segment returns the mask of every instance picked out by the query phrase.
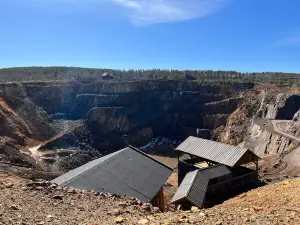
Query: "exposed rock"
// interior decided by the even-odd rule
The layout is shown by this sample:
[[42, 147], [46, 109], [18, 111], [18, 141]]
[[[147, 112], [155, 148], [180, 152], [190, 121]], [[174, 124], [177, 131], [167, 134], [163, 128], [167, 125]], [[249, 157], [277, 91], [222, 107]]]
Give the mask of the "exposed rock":
[[138, 224], [140, 224], [144, 225], [149, 223], [149, 220], [147, 219], [140, 219], [138, 222]]
[[205, 114], [210, 114], [212, 115], [221, 113], [224, 114], [229, 114], [236, 110], [238, 106], [243, 100], [244, 99], [240, 97], [238, 98], [231, 98], [220, 101], [208, 103], [205, 104], [203, 108]]
[[293, 119], [294, 122], [299, 122], [300, 120], [300, 110], [299, 110], [294, 114]]
[[17, 140], [20, 144], [24, 145], [25, 138], [34, 138], [43, 140], [52, 137], [55, 133], [54, 129], [49, 123], [50, 121], [46, 113], [40, 108], [35, 105], [30, 101], [17, 98], [3, 94], [0, 94], [0, 118], [2, 125], [0, 129], [0, 136], [7, 136]]
[[299, 110], [300, 106], [300, 96], [298, 95], [292, 95], [281, 93], [276, 96], [275, 100], [271, 99], [272, 100], [268, 100], [265, 98], [262, 100], [261, 105], [257, 113], [256, 117], [262, 118], [273, 119], [289, 120], [293, 119], [294, 114]]
[[119, 223], [117, 224], [122, 223], [123, 223], [124, 220], [123, 217], [119, 216], [115, 218], [115, 223]]
[[20, 207], [17, 205], [12, 205], [11, 204], [10, 209], [15, 210], [20, 210]]
[[223, 125], [223, 126], [226, 125], [227, 119], [229, 115], [227, 114], [218, 114], [214, 115], [205, 115], [203, 118], [203, 126], [205, 129], [209, 129], [212, 130], [219, 127]]
[[[22, 190], [17, 186], [7, 189], [1, 189], [0, 201], [4, 206], [3, 211], [0, 210], [0, 221], [4, 224], [23, 224], [49, 223], [54, 225], [65, 224], [168, 224], [249, 224], [299, 224], [299, 207], [300, 197], [296, 194], [300, 187], [300, 179], [291, 179], [283, 182], [267, 185], [248, 192], [243, 197], [239, 196], [226, 201], [212, 208], [186, 212], [180, 211], [168, 211], [164, 213], [159, 212], [155, 213], [143, 210], [139, 207], [130, 204], [126, 209], [119, 208], [119, 203], [124, 202], [131, 202], [133, 198], [96, 197], [90, 192], [77, 192], [73, 194], [67, 194], [62, 190], [53, 190], [53, 195], [63, 195], [65, 200], [59, 202], [51, 197], [47, 192], [42, 191]], [[13, 176], [4, 176], [0, 173], [0, 182], [9, 183], [17, 183], [24, 186], [29, 181]], [[18, 211], [9, 207], [13, 205], [18, 206]], [[41, 209], [38, 214], [32, 208], [37, 208]]]

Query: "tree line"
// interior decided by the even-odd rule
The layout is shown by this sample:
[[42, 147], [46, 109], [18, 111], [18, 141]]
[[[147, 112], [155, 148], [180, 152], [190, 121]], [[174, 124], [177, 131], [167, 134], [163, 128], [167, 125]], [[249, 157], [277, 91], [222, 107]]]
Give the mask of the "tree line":
[[162, 79], [171, 80], [190, 79], [192, 78], [200, 82], [243, 82], [266, 83], [272, 83], [282, 85], [300, 85], [300, 74], [292, 73], [273, 72], [251, 73], [245, 73], [234, 71], [229, 71], [197, 70], [169, 70], [163, 69], [141, 70], [124, 70], [102, 69], [71, 67], [19, 67], [15, 68], [8, 68], [0, 69], [0, 82], [43, 81], [80, 81], [85, 82], [101, 80], [102, 73], [109, 73], [114, 79], [121, 80], [151, 80]]

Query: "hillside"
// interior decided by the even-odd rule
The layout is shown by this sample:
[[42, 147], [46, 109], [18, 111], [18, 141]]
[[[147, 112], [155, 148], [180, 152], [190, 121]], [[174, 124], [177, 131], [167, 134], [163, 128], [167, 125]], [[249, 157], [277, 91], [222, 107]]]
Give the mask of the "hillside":
[[35, 182], [12, 175], [0, 173], [0, 187], [1, 191], [0, 200], [0, 224], [78, 224], [99, 224], [103, 225], [120, 224], [215, 224], [221, 225], [228, 224], [300, 224], [299, 212], [300, 196], [297, 194], [300, 190], [300, 179], [298, 178], [258, 188], [247, 193], [238, 196], [212, 208], [204, 210], [192, 209], [192, 211], [180, 211], [161, 213], [151, 206], [145, 205], [140, 205], [138, 201], [134, 199], [116, 196], [111, 196], [99, 193], [82, 191], [70, 189], [66, 190], [62, 190], [41, 181]]
[[236, 71], [224, 71], [202, 70], [176, 70], [158, 69], [146, 70], [142, 69], [136, 70], [117, 70], [102, 68], [103, 69], [72, 67], [17, 67], [15, 68], [6, 68], [0, 69], [0, 82], [17, 82], [40, 81], [74, 81], [89, 82], [97, 80], [101, 80], [101, 75], [105, 72], [112, 74], [116, 80], [130, 80], [134, 81], [141, 80], [169, 79], [174, 80], [183, 79], [188, 77], [189, 79], [194, 78], [199, 81], [204, 82], [244, 82], [265, 83], [269, 83], [290, 86], [300, 84], [300, 75], [295, 73], [269, 72], [257, 73], [259, 72], [248, 73], [244, 73]]
[[[298, 192], [300, 180], [289, 180], [279, 184], [271, 184], [242, 195], [213, 208], [201, 211], [157, 213], [150, 205], [141, 206], [138, 200], [81, 191], [55, 189], [53, 186], [44, 188], [45, 182], [33, 183], [16, 175], [24, 175], [50, 180], [69, 170], [129, 145], [134, 146], [173, 168], [177, 163], [177, 153], [173, 150], [189, 136], [196, 136], [250, 149], [260, 156], [259, 169], [260, 178], [267, 183], [272, 183], [299, 175], [299, 159], [300, 144], [298, 130], [299, 125], [300, 89], [271, 84], [259, 84], [221, 79], [221, 75], [204, 82], [195, 75], [199, 81], [191, 81], [179, 79], [127, 80], [84, 82], [76, 80], [68, 81], [58, 76], [56, 81], [14, 82], [0, 83], [0, 121], [3, 125], [0, 129], [0, 224], [62, 224], [113, 224], [117, 222], [127, 224], [161, 224], [269, 224], [297, 224], [299, 219], [297, 205], [300, 201], [294, 194]], [[174, 209], [174, 205], [170, 205], [170, 200], [177, 189], [178, 168], [175, 168], [171, 176], [164, 185], [166, 205], [169, 210]], [[12, 171], [15, 175], [4, 175]], [[32, 79], [35, 73], [29, 72]], [[22, 72], [26, 81], [27, 74]]]

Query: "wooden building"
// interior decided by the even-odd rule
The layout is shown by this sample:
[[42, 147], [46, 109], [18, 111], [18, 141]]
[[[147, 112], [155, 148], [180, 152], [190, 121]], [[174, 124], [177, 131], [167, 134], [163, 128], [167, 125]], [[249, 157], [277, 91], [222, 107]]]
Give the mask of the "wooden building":
[[172, 172], [172, 169], [144, 153], [131, 146], [128, 147], [90, 162], [70, 171], [63, 175], [51, 181], [61, 186], [68, 186], [80, 189], [89, 190], [94, 190], [99, 192], [123, 195], [134, 197], [145, 203], [151, 203], [164, 211], [165, 207], [163, 191], [163, 187], [166, 181]]
[[109, 80], [113, 80], [114, 79], [114, 75], [113, 77], [110, 73], [105, 72], [107, 73], [103, 73], [101, 76], [102, 81], [103, 80], [107, 80], [105, 81]]
[[[249, 150], [209, 140], [193, 137], [189, 137], [175, 149], [185, 155], [182, 157], [178, 157], [178, 183], [179, 187], [171, 202], [185, 207], [189, 207], [193, 205], [197, 206], [201, 208], [210, 206], [225, 199], [233, 196], [241, 192], [252, 184], [258, 180], [258, 161], [259, 157]], [[252, 163], [257, 167], [253, 170], [242, 165]]]

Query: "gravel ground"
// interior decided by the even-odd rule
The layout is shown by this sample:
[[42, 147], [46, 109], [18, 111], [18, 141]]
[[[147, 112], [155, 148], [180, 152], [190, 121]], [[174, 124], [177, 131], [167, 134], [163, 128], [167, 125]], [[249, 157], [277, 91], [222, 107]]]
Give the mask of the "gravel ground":
[[263, 225], [270, 224], [300, 224], [300, 195], [298, 194], [300, 190], [300, 179], [287, 180], [283, 182], [269, 185], [259, 188], [238, 196], [210, 209], [202, 210], [194, 208], [190, 211], [181, 211], [161, 213], [154, 208], [148, 205], [143, 205], [135, 199], [115, 196], [104, 196], [103, 194], [74, 190], [61, 190], [52, 186], [42, 187], [46, 184], [42, 182], [38, 183], [11, 175], [0, 173], [0, 224], [18, 224], [22, 225], [31, 224], [97, 224], [101, 225], [112, 224], [212, 224], [216, 225], [233, 224], [259, 224]]

